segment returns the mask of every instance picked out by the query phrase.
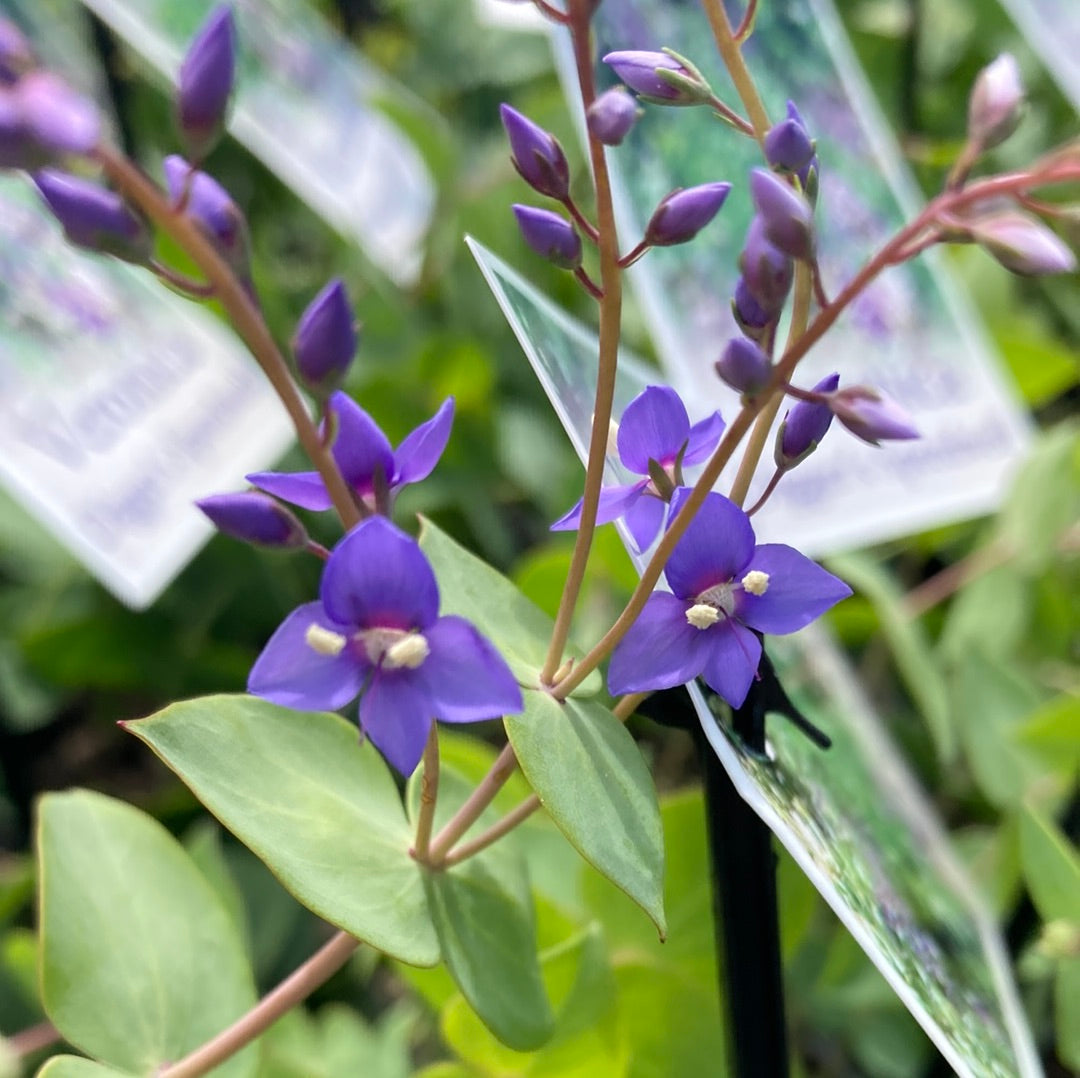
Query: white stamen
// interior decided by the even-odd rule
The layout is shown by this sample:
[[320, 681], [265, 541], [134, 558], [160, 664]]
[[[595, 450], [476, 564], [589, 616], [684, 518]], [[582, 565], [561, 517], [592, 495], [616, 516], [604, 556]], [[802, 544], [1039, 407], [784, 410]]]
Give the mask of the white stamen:
[[607, 455], [619, 459], [617, 438], [618, 438], [619, 425], [613, 418], [609, 422], [609, 429], [607, 443]]
[[721, 617], [720, 611], [713, 605], [706, 603], [697, 603], [687, 609], [685, 617], [688, 623], [699, 630], [707, 629], [716, 623]]
[[768, 589], [770, 580], [769, 574], [763, 571], [757, 570], [750, 570], [742, 579], [742, 585], [745, 591], [752, 595], [759, 596], [764, 595]]
[[412, 633], [403, 637], [391, 645], [386, 651], [384, 657], [384, 665], [391, 670], [403, 667], [414, 669], [418, 668], [430, 654], [430, 649], [425, 637], [418, 633]]
[[305, 634], [305, 641], [312, 650], [321, 655], [329, 657], [336, 657], [341, 654], [347, 642], [346, 637], [313, 622], [308, 628]]

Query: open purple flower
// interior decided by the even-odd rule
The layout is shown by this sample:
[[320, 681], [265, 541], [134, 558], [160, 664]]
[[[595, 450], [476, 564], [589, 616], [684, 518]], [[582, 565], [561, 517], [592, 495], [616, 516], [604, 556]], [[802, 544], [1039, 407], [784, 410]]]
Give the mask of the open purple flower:
[[[443, 403], [433, 417], [412, 431], [395, 450], [371, 416], [340, 390], [330, 397], [328, 404], [336, 419], [337, 435], [331, 451], [345, 481], [372, 508], [381, 487], [389, 500], [400, 487], [423, 480], [431, 473], [445, 449], [453, 422], [454, 402], [450, 397]], [[329, 509], [332, 502], [318, 471], [293, 473], [255, 473], [246, 477], [249, 482], [270, 494], [306, 509], [319, 511]]]
[[[626, 469], [644, 477], [632, 484], [607, 487], [601, 490], [596, 523], [604, 525], [623, 516], [637, 549], [644, 550], [651, 545], [662, 525], [669, 493], [682, 481], [678, 473], [683, 465], [693, 465], [706, 460], [716, 447], [725, 425], [718, 411], [691, 427], [685, 407], [675, 390], [666, 386], [649, 386], [625, 408], [617, 435], [618, 456]], [[554, 530], [576, 530], [580, 523], [583, 500], [550, 527]], [[650, 464], [658, 465], [670, 483], [667, 492], [659, 490], [650, 472]]]
[[287, 617], [263, 650], [250, 673], [247, 691], [283, 706], [314, 711], [341, 709], [360, 696], [359, 721], [364, 732], [398, 771], [410, 775], [421, 758], [433, 719], [456, 723], [473, 722], [518, 712], [524, 707], [520, 687], [496, 648], [460, 616], [438, 616], [439, 594], [434, 572], [416, 542], [383, 518], [375, 517], [361, 523], [336, 546], [324, 568], [318, 601], [302, 605]]
[[[742, 705], [756, 674], [761, 654], [760, 633], [785, 635], [801, 629], [852, 592], [848, 586], [791, 547], [781, 544], [756, 545], [753, 527], [744, 511], [722, 495], [710, 493], [669, 559], [664, 572], [673, 593], [655, 592], [612, 656], [608, 677], [609, 690], [614, 694], [656, 690], [681, 685], [699, 676], [734, 708]], [[672, 499], [672, 515], [676, 514], [690, 492], [682, 487]]]

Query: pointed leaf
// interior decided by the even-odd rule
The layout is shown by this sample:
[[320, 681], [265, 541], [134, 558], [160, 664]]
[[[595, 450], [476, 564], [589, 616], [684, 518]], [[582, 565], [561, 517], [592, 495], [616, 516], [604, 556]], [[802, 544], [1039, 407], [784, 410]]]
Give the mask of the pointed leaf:
[[214, 696], [179, 703], [126, 727], [150, 746], [227, 828], [251, 848], [299, 901], [326, 920], [387, 953], [414, 965], [432, 965], [439, 960], [438, 944], [427, 907], [420, 871], [408, 853], [413, 838], [397, 790], [386, 764], [370, 744], [359, 744], [356, 728], [334, 714], [297, 712], [248, 696]]
[[[109, 1064], [145, 1075], [193, 1050], [250, 1009], [256, 998], [252, 975], [236, 927], [215, 893], [180, 845], [157, 821], [129, 805], [86, 790], [44, 796], [39, 807], [39, 841], [42, 949], [41, 962], [42, 999], [48, 1015], [67, 1041]], [[239, 1053], [219, 1068], [220, 1075], [240, 1078], [256, 1073], [255, 1048]]]
[[1060, 829], [1044, 816], [1029, 805], [1024, 805], [1020, 811], [1019, 824], [1021, 861], [1026, 884], [1036, 909], [1043, 921], [1064, 920], [1080, 923], [1080, 857]]

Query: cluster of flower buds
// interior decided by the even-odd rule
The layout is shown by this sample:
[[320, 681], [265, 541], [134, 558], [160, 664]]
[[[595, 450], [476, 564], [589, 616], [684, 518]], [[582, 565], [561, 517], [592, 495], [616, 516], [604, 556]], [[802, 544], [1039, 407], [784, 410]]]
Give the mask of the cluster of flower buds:
[[670, 50], [659, 51], [617, 51], [606, 54], [602, 59], [629, 88], [635, 91], [642, 100], [658, 105], [673, 106], [709, 105], [714, 99], [713, 91], [701, 72], [686, 58]]
[[812, 205], [816, 202], [818, 183], [819, 162], [816, 152], [816, 143], [811, 137], [803, 119], [794, 103], [788, 100], [786, 118], [773, 126], [765, 136], [764, 149], [767, 160], [773, 168], [795, 176], [803, 193]]

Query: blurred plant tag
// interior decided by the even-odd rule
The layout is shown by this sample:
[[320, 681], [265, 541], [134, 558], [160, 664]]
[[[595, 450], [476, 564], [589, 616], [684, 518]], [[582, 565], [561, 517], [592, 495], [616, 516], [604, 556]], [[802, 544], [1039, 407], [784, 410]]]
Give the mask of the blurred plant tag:
[[1080, 65], [1076, 62], [1080, 53], [1080, 5], [1066, 0], [1002, 0], [1003, 5], [1029, 42], [1041, 56], [1053, 77], [1076, 107], [1080, 110]]
[[[868, 702], [858, 693], [856, 676], [823, 629], [766, 641], [782, 680], [796, 705], [833, 738], [833, 748], [823, 753], [777, 716], [770, 721], [770, 760], [750, 755], [711, 710], [696, 684], [690, 691], [708, 739], [739, 791], [781, 841], [959, 1075], [965, 1078], [1028, 1078], [1042, 1073], [1013, 988], [1008, 962], [994, 925], [975, 897], [975, 888], [950, 852], [943, 829]], [[565, 314], [483, 246], [470, 240], [470, 248], [582, 460], [586, 460], [595, 387], [598, 342], [594, 333]], [[630, 354], [620, 354], [615, 415], [657, 376]], [[869, 449], [850, 439], [836, 439], [852, 462]], [[606, 483], [628, 481], [617, 461], [609, 456]], [[621, 522], [617, 525], [640, 572], [645, 559], [635, 553]]]
[[[754, 522], [765, 540], [797, 536], [800, 546], [815, 554], [860, 546], [987, 512], [998, 505], [1028, 442], [1029, 422], [1010, 391], [963, 296], [936, 256], [886, 271], [841, 318], [824, 343], [812, 350], [797, 374], [798, 384], [810, 386], [832, 370], [840, 371], [844, 382], [876, 385], [892, 395], [913, 415], [922, 439], [856, 455], [835, 432], [823, 442], [813, 465], [788, 474]], [[658, 201], [672, 189], [724, 179], [734, 185], [720, 216], [691, 244], [653, 250], [628, 273], [669, 382], [688, 398], [734, 413], [737, 395], [720, 383], [711, 366], [727, 340], [738, 333], [729, 305], [739, 271], [736, 262], [752, 213], [746, 176], [762, 162], [756, 144], [724, 127], [705, 109], [671, 109], [649, 106], [622, 146], [610, 153], [623, 249], [634, 246]], [[786, 96], [796, 102], [818, 144], [822, 170], [818, 215], [820, 259], [827, 293], [834, 294], [893, 232], [922, 205], [829, 0], [777, 0], [759, 6], [755, 31], [744, 52], [772, 118], [783, 117]], [[673, 48], [699, 65], [721, 99], [739, 108], [700, 5], [640, 0], [604, 0], [595, 19], [597, 50]], [[772, 475], [772, 453], [766, 452], [749, 496], [751, 504]], [[560, 34], [558, 58], [568, 88], [575, 84]], [[601, 80], [613, 85], [614, 76], [601, 64]]]
[[242, 486], [244, 474], [268, 465], [289, 445], [293, 433], [275, 396], [256, 365], [225, 326], [190, 303], [168, 293], [143, 271], [71, 248], [30, 184], [22, 176], [0, 176], [0, 445], [0, 482], [121, 600], [136, 609], [149, 605], [198, 550], [213, 529], [191, 503], [196, 497]]
[[[389, 117], [391, 113], [421, 113], [428, 127], [439, 122], [409, 92], [375, 71], [301, 0], [234, 0], [239, 46], [238, 80], [228, 130], [344, 237], [358, 243], [370, 259], [399, 286], [414, 283], [422, 264], [422, 246], [436, 198], [432, 179], [418, 150]], [[173, 81], [188, 45], [216, 0], [82, 0], [138, 53]]]

